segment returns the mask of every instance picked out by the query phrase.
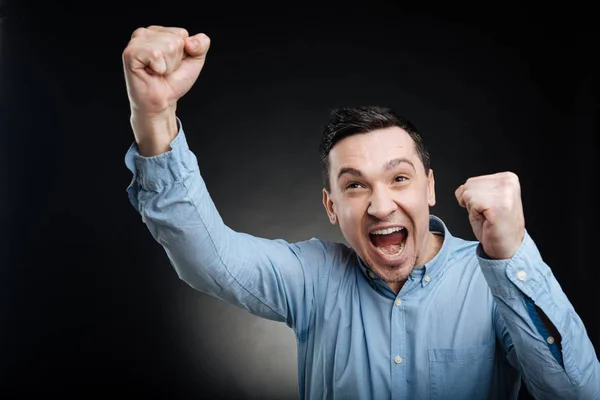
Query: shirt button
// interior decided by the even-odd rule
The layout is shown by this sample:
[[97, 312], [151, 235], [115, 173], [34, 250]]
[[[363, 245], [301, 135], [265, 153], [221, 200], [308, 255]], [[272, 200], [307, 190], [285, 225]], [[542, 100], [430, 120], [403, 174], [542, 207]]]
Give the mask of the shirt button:
[[375, 274], [371, 271], [370, 270], [368, 274], [371, 279], [374, 279], [375, 278]]
[[427, 282], [430, 282], [431, 279], [429, 275], [425, 275], [424, 279], [426, 283]]
[[524, 281], [526, 279], [526, 275], [527, 275], [525, 271], [519, 271], [517, 274], [517, 279], [521, 281]]
[[395, 300], [395, 305], [397, 306], [401, 306], [402, 304], [402, 300], [399, 298]]
[[398, 364], [402, 363], [403, 359], [402, 361], [402, 356], [401, 358], [398, 354], [396, 357], [395, 355], [394, 361], [397, 365]]
[[546, 340], [548, 344], [553, 344], [555, 341], [555, 339], [551, 336], [549, 336]]

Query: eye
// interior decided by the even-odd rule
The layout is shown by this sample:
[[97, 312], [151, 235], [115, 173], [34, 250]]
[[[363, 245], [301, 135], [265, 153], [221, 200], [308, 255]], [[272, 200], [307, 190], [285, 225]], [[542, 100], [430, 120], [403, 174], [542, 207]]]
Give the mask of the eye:
[[350, 183], [346, 186], [346, 190], [354, 189], [358, 189], [362, 187], [361, 183], [353, 182], [351, 183]]
[[404, 176], [398, 176], [394, 178], [394, 181], [397, 182], [403, 182], [408, 180], [408, 178]]

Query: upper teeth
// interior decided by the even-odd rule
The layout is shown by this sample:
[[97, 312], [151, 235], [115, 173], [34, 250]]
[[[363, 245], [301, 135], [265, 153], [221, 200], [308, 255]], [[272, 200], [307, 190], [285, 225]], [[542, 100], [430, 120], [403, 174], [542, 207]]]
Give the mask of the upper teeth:
[[392, 227], [388, 228], [379, 230], [372, 231], [371, 234], [380, 235], [385, 235], [405, 229], [404, 227]]

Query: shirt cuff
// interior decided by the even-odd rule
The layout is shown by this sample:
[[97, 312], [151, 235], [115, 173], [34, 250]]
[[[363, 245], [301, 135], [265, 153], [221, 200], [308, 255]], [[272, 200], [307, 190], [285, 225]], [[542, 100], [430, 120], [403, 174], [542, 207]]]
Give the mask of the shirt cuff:
[[179, 129], [177, 134], [170, 144], [171, 150], [155, 156], [147, 157], [141, 155], [136, 142], [132, 143], [125, 155], [125, 163], [127, 167], [133, 174], [132, 180], [126, 190], [133, 205], [139, 212], [138, 197], [140, 190], [144, 191], [159, 192], [165, 187], [181, 181], [195, 169], [195, 157], [191, 152], [185, 136], [181, 121], [177, 118]]
[[522, 297], [523, 293], [535, 301], [539, 288], [542, 287], [545, 280], [545, 276], [550, 273], [549, 269], [542, 259], [537, 247], [526, 230], [523, 240], [519, 248], [512, 258], [505, 260], [493, 260], [486, 256], [481, 243], [477, 247], [477, 255], [480, 266], [483, 273], [493, 294], [502, 296], [508, 298]]

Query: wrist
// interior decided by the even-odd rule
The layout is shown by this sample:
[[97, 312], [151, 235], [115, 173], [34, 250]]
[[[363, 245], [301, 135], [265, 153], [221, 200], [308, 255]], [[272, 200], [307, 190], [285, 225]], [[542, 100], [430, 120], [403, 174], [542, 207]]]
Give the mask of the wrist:
[[178, 134], [178, 125], [176, 116], [174, 111], [164, 113], [151, 115], [135, 113], [131, 114], [130, 122], [141, 155], [147, 157], [155, 156], [171, 150], [170, 144]]

